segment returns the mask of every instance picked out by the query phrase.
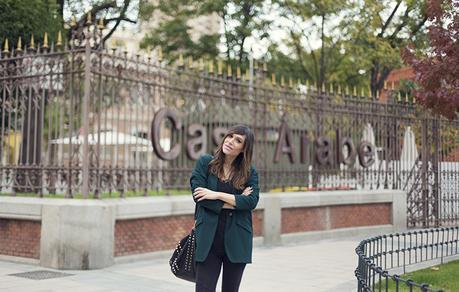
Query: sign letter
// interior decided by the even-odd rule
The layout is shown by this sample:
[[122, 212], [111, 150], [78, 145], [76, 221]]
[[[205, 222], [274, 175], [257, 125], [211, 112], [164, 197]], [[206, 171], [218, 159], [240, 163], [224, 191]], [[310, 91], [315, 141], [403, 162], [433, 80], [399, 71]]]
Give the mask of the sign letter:
[[[206, 131], [205, 127], [199, 124], [191, 124], [188, 128], [188, 135], [194, 138], [189, 139], [187, 143], [187, 155], [190, 159], [194, 160], [198, 159], [200, 155], [206, 153], [207, 134]], [[196, 151], [196, 146], [199, 146], [199, 150]]]
[[176, 111], [166, 108], [158, 110], [152, 122], [151, 129], [152, 144], [154, 149], [155, 154], [162, 160], [172, 160], [178, 157], [180, 153], [180, 145], [176, 144], [167, 152], [161, 147], [160, 142], [160, 127], [161, 123], [164, 119], [168, 119], [171, 121], [173, 128], [178, 131], [181, 127], [181, 124], [177, 117]]
[[[294, 163], [294, 152], [293, 145], [292, 145], [290, 132], [288, 128], [287, 122], [284, 120], [281, 125], [279, 133], [279, 138], [278, 138], [275, 152], [274, 163], [278, 163], [280, 159], [280, 155], [285, 153], [289, 156], [290, 162], [290, 163]], [[285, 141], [285, 146], [284, 144]]]

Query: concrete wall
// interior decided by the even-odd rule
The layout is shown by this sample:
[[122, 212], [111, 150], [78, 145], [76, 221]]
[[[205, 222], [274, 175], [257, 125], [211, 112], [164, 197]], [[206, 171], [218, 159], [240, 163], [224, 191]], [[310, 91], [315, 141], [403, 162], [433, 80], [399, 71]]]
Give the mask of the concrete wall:
[[75, 269], [82, 270], [102, 268], [113, 264], [113, 251], [115, 212], [113, 206], [97, 201], [77, 201], [73, 202], [69, 202], [64, 205], [59, 204], [55, 205], [43, 205], [42, 210], [41, 243], [40, 248], [40, 265], [60, 269]]
[[[98, 200], [52, 199], [0, 197], [0, 222], [30, 221], [41, 224], [40, 238], [34, 247], [40, 251], [38, 260], [20, 253], [6, 253], [0, 245], [0, 259], [27, 262], [35, 262], [45, 267], [61, 269], [95, 269], [109, 266], [116, 262], [128, 261], [163, 251], [169, 253], [179, 239], [189, 232], [193, 223], [194, 204], [189, 196], [157, 197]], [[406, 194], [400, 191], [388, 190], [380, 191], [339, 191], [276, 193], [264, 193], [260, 195], [260, 202], [253, 215], [255, 245], [277, 245], [308, 240], [346, 236], [364, 236], [368, 234], [396, 232], [406, 229]], [[0, 238], [7, 236], [12, 240], [11, 234], [7, 235], [0, 226]], [[15, 232], [28, 232], [24, 229]]]

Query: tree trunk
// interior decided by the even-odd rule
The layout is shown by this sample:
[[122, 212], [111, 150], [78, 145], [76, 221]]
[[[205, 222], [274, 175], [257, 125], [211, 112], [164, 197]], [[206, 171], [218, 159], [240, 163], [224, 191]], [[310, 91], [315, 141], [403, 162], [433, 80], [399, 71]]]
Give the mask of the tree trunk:
[[322, 14], [321, 33], [321, 40], [322, 42], [321, 47], [320, 66], [319, 71], [319, 75], [318, 84], [319, 88], [322, 88], [322, 86], [325, 82], [325, 39], [324, 30], [325, 16], [326, 15]]
[[64, 17], [64, 10], [65, 0], [57, 0], [56, 2], [58, 6], [58, 11], [59, 15], [63, 21]]
[[245, 37], [244, 37], [241, 42], [240, 46], [239, 59], [239, 64], [242, 64], [244, 52], [243, 48], [245, 41]]
[[380, 68], [380, 64], [379, 61], [375, 60], [373, 62], [373, 66], [370, 72], [371, 72], [370, 77], [370, 86], [371, 94], [372, 98], [377, 96], [377, 92], [379, 92], [383, 89], [385, 80], [386, 80], [388, 76], [391, 71], [392, 70], [387, 67], [383, 67], [381, 72]]

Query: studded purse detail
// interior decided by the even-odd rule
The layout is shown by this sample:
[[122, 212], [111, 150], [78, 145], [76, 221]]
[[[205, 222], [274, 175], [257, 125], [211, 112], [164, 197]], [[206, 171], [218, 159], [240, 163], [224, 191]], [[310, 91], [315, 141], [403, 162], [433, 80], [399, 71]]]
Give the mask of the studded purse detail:
[[193, 228], [189, 234], [180, 240], [169, 261], [172, 273], [177, 277], [188, 281], [195, 282], [195, 250], [196, 246], [195, 229]]

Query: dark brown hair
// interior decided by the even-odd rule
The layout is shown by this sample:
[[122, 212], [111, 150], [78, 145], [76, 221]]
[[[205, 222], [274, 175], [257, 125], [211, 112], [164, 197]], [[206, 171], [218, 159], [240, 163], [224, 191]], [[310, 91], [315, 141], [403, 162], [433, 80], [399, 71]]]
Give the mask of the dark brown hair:
[[225, 159], [225, 155], [222, 150], [223, 144], [225, 140], [229, 135], [236, 134], [245, 136], [243, 149], [239, 155], [234, 160], [231, 167], [232, 169], [230, 180], [233, 186], [238, 189], [243, 189], [245, 184], [250, 177], [250, 173], [253, 153], [254, 135], [252, 131], [246, 125], [239, 124], [229, 129], [217, 147], [214, 157], [209, 164], [210, 172], [214, 175], [222, 179], [224, 175], [224, 170], [223, 168]]

